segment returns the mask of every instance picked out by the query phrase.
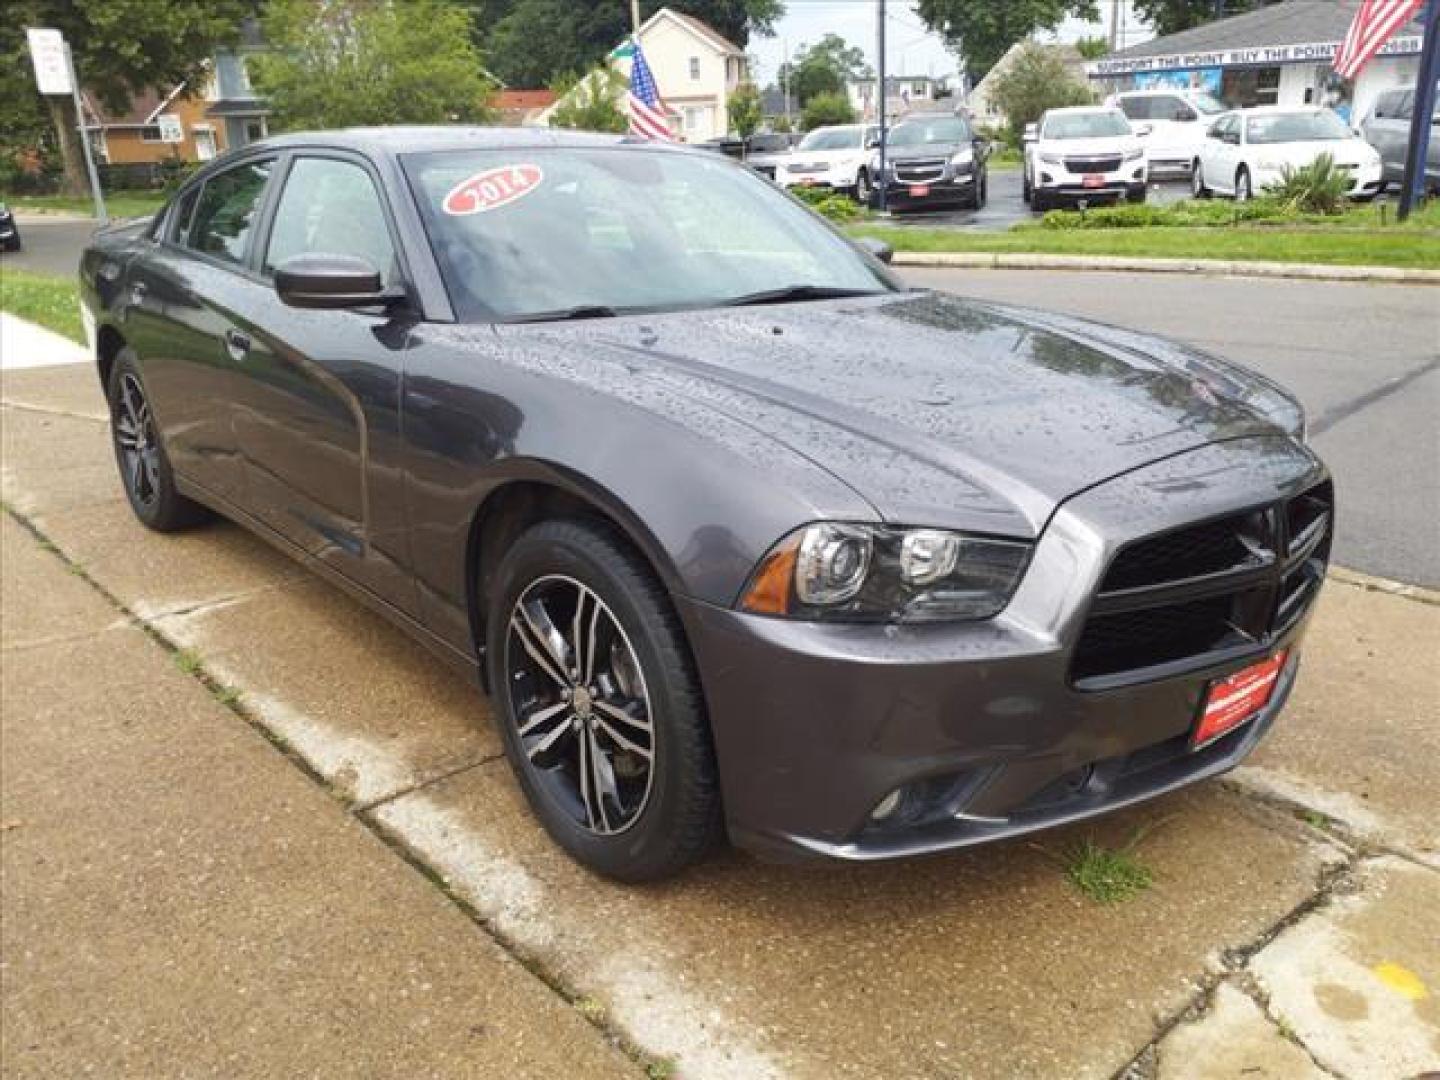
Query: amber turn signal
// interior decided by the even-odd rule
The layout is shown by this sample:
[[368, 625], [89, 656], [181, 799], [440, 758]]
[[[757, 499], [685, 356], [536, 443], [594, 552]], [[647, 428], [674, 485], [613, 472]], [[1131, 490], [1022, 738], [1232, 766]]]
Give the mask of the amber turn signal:
[[753, 613], [784, 615], [790, 611], [790, 597], [798, 549], [798, 538], [784, 544], [767, 555], [754, 575], [741, 601], [742, 609]]

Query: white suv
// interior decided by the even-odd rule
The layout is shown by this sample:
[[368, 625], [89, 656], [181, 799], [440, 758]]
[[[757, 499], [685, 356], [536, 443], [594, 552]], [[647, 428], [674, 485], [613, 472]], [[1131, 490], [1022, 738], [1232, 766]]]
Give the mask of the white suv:
[[776, 165], [775, 180], [781, 187], [804, 186], [826, 187], [853, 194], [866, 201], [872, 189], [871, 160], [878, 136], [878, 128], [872, 125], [845, 125], [817, 128], [808, 133], [796, 148]]
[[1148, 177], [1146, 149], [1141, 135], [1117, 108], [1086, 106], [1048, 110], [1036, 125], [1027, 125], [1022, 196], [1035, 210], [1043, 210], [1060, 201], [1146, 200]]
[[1206, 133], [1216, 117], [1229, 110], [1224, 103], [1202, 91], [1171, 89], [1157, 89], [1117, 93], [1108, 99], [1106, 104], [1119, 108], [1134, 125], [1148, 124], [1151, 130], [1147, 140], [1148, 159], [1152, 170], [1187, 172], [1205, 143]]

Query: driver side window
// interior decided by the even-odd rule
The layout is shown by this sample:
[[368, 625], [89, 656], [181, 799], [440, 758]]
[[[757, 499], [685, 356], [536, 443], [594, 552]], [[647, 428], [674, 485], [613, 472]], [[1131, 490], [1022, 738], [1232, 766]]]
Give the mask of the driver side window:
[[265, 275], [273, 275], [275, 268], [293, 256], [305, 254], [344, 255], [361, 258], [380, 273], [383, 285], [389, 285], [397, 278], [394, 249], [380, 197], [367, 170], [352, 162], [328, 158], [300, 157], [292, 165], [277, 207], [263, 267]]

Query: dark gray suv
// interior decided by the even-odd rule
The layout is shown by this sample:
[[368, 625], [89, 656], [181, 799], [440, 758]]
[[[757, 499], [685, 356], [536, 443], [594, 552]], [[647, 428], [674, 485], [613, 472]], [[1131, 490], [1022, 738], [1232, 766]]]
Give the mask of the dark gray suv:
[[[1413, 87], [1387, 90], [1379, 95], [1372, 110], [1359, 126], [1363, 137], [1381, 155], [1385, 182], [1399, 184], [1403, 182], [1411, 124], [1417, 92]], [[1437, 104], [1432, 121], [1432, 129], [1425, 166], [1425, 189], [1431, 192], [1440, 192], [1440, 104]]]

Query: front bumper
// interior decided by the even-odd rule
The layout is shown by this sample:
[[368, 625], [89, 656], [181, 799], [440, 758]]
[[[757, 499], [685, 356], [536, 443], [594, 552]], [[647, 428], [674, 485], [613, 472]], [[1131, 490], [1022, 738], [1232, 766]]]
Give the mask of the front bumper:
[[[1115, 549], [1134, 538], [1242, 507], [1254, 507], [1307, 489], [1325, 475], [1314, 456], [1288, 439], [1252, 439], [1211, 447], [1143, 469], [1073, 499], [1058, 511], [1038, 543], [1021, 588], [1003, 614], [987, 622], [945, 625], [873, 626], [797, 622], [756, 616], [685, 600], [679, 602], [709, 704], [731, 837], [741, 845], [778, 858], [818, 856], [868, 860], [937, 851], [1012, 836], [1106, 812], [1227, 770], [1244, 758], [1272, 724], [1294, 682], [1308, 611], [1271, 639], [1100, 690], [1078, 688], [1071, 679], [1072, 657], [1094, 592]], [[1291, 651], [1274, 696], [1257, 717], [1200, 751], [1190, 751], [1187, 740], [1209, 683], [1283, 649]], [[871, 822], [876, 805], [899, 788], [933, 802], [913, 824]]]
[[1137, 195], [1145, 191], [1148, 181], [1148, 166], [1142, 161], [1138, 163], [1126, 163], [1118, 170], [1090, 175], [1099, 176], [1099, 183], [1088, 187], [1085, 176], [1071, 173], [1063, 165], [1057, 166], [1043, 163], [1038, 166], [1034, 189], [1053, 199], [1094, 200], [1115, 199]]
[[973, 200], [977, 179], [973, 172], [961, 175], [946, 175], [939, 179], [913, 183], [896, 179], [892, 176], [885, 186], [886, 205], [891, 208], [905, 208], [951, 204]]

